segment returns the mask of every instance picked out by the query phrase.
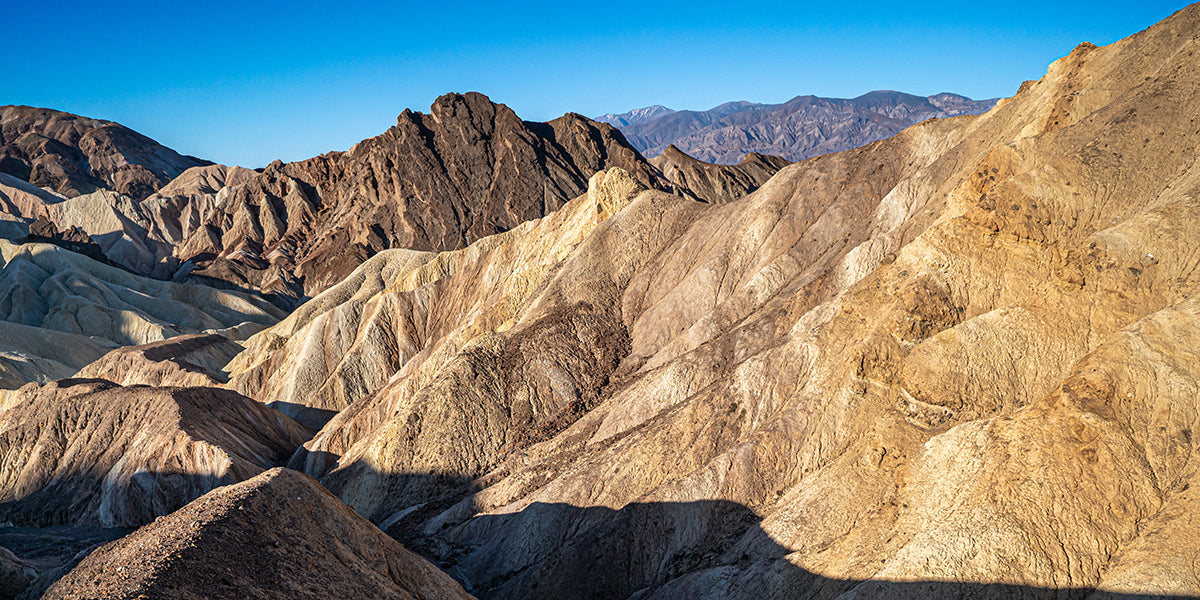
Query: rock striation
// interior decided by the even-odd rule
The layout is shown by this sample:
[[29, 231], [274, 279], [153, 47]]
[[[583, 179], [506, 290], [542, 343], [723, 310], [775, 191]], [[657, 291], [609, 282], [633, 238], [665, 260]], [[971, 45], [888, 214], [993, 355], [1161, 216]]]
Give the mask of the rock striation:
[[0, 521], [25, 526], [73, 525], [77, 526], [138, 527], [177, 509], [214, 488], [249, 479], [285, 461], [295, 448], [311, 436], [310, 431], [278, 412], [228, 390], [208, 388], [121, 387], [105, 380], [68, 378], [39, 387], [33, 384], [22, 389], [23, 400], [0, 415]]
[[658, 156], [649, 161], [683, 194], [688, 194], [710, 203], [723, 203], [738, 199], [759, 188], [777, 172], [791, 162], [779, 157], [748, 153], [737, 165], [722, 165], [703, 162], [687, 155], [671, 144]]
[[412, 553], [367, 522], [305, 475], [284, 469], [273, 469], [244, 482], [212, 491], [174, 513], [96, 551], [47, 591], [45, 599], [119, 598], [314, 599], [335, 596], [349, 600], [384, 598], [402, 600], [465, 600], [472, 598], [455, 581], [420, 557]]
[[710, 205], [649, 189], [615, 168], [593, 177], [589, 191], [551, 215], [453, 252], [382, 254], [300, 313], [251, 339], [230, 368], [230, 385], [265, 402], [310, 402], [337, 414], [291, 460], [368, 518], [441, 563], [479, 597], [735, 598], [1118, 597], [1126, 593], [1200, 596], [1191, 568], [1197, 530], [1192, 520], [1200, 373], [1200, 256], [1193, 249], [1200, 217], [1200, 74], [1196, 58], [1200, 5], [1193, 5], [1146, 31], [1103, 48], [1084, 43], [983, 116], [925, 121], [878, 143], [789, 165], [739, 201]]
[[956, 94], [946, 93], [923, 97], [892, 91], [874, 91], [852, 99], [799, 96], [781, 104], [762, 104], [746, 102], [730, 102], [706, 111], [657, 111], [654, 118], [628, 118], [624, 124], [619, 115], [611, 120], [637, 149], [647, 156], [657, 156], [673, 145], [683, 152], [704, 162], [735, 165], [748, 152], [779, 156], [791, 161], [798, 161], [822, 154], [849, 149], [888, 137], [913, 124], [927, 119], [980, 114], [990, 109], [997, 100], [973, 100]]
[[181, 155], [147, 137], [119, 124], [48, 109], [23, 106], [0, 106], [0, 172], [69, 198], [104, 190], [120, 193], [138, 200], [146, 197], [188, 169], [210, 163], [193, 157]]
[[244, 349], [240, 344], [223, 335], [211, 334], [187, 334], [145, 344], [117, 348], [88, 364], [75, 374], [76, 378], [108, 380], [123, 386], [138, 385], [176, 387], [218, 387], [228, 380], [223, 368]]
[[285, 314], [269, 302], [248, 294], [156, 280], [138, 276], [53, 245], [36, 243], [16, 245], [0, 238], [0, 356], [0, 388], [15, 388], [32, 381], [41, 382], [69, 376], [117, 346], [143, 344], [181, 335], [212, 331], [238, 340], [279, 320]]

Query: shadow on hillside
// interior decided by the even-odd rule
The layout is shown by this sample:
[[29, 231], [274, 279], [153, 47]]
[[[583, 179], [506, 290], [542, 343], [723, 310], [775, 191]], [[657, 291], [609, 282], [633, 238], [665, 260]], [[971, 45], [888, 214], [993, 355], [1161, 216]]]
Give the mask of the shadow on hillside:
[[[752, 509], [737, 503], [721, 501], [634, 503], [618, 509], [535, 502], [512, 514], [470, 514], [470, 491], [456, 497], [444, 496], [428, 505], [418, 505], [401, 518], [382, 523], [388, 533], [444, 569], [481, 600], [572, 598], [585, 599], [726, 598], [832, 599], [852, 591], [855, 598], [1034, 599], [1083, 600], [1093, 596], [1092, 588], [1056, 589], [1019, 585], [945, 581], [900, 581], [844, 579], [824, 576], [798, 567], [785, 558], [792, 551], [776, 542], [761, 528], [761, 519]], [[1104, 598], [1127, 600], [1158, 598], [1196, 598], [1149, 593], [1143, 594], [1103, 594]], [[406, 475], [414, 479], [426, 479], [428, 475]], [[420, 482], [410, 482], [401, 487], [421, 486]]]
[[[856, 598], [1050, 599], [1085, 600], [1093, 589], [1052, 589], [1016, 585], [935, 581], [901, 582], [831, 578], [797, 567], [786, 559], [791, 550], [775, 542], [761, 527], [761, 517], [745, 505], [720, 500], [636, 503], [618, 509], [537, 502], [508, 514], [474, 514], [473, 495], [478, 489], [477, 483], [464, 477], [424, 474], [394, 474], [387, 488], [395, 490], [427, 490], [431, 493], [421, 503], [395, 513], [385, 525], [388, 533], [446, 570], [480, 600], [559, 598], [648, 600], [652, 598], [727, 598], [832, 599], [853, 591]], [[83, 527], [28, 528], [0, 528], [0, 546], [22, 536], [17, 556], [56, 555], [54, 563], [46, 563], [38, 585], [48, 586], [101, 541], [113, 540], [127, 532]], [[88, 495], [62, 487], [49, 486], [16, 502], [48, 502], [58, 493], [58, 516], [89, 503]], [[184, 483], [202, 476], [160, 473], [145, 481], [143, 505], [153, 505], [154, 482]], [[66, 553], [53, 544], [79, 544], [82, 549], [69, 563], [56, 567]], [[1189, 597], [1149, 594], [1105, 594], [1116, 600]], [[0, 503], [0, 523], [13, 518], [14, 502]]]
[[[86, 527], [136, 527], [153, 521], [156, 517], [170, 513], [211, 490], [235, 482], [229, 478], [206, 474], [143, 471], [133, 474], [128, 485], [119, 487], [106, 483], [103, 475], [80, 474], [56, 477], [37, 489], [0, 501], [0, 522], [25, 527], [81, 526]], [[116, 517], [111, 520], [101, 514]]]
[[279, 401], [275, 401], [266, 405], [288, 416], [316, 432], [325, 426], [333, 417], [337, 415], [339, 411], [310, 407], [302, 404]]
[[[103, 475], [81, 474], [59, 477], [39, 488], [0, 502], [0, 545], [37, 569], [37, 577], [18, 598], [36, 598], [93, 551], [106, 543], [122, 538], [139, 526], [152, 522], [157, 516], [169, 514], [210, 490], [230, 482], [213, 476], [172, 472], [153, 473], [142, 472], [134, 475], [129, 485], [106, 496], [102, 494], [105, 483]], [[97, 515], [114, 509], [122, 515], [121, 523], [103, 522]]]

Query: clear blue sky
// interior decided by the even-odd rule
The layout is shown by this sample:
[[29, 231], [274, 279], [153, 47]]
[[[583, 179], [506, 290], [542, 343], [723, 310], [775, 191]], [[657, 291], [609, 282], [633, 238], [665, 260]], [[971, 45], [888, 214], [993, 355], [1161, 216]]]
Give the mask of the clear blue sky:
[[291, 161], [342, 148], [387, 129], [404, 108], [426, 111], [438, 94], [479, 90], [529, 120], [547, 120], [571, 111], [591, 116], [659, 103], [677, 109], [706, 109], [726, 101], [782, 102], [802, 93], [849, 98], [874, 89], [893, 89], [924, 95], [949, 90], [977, 98], [1012, 95], [1023, 80], [1040, 78], [1048, 64], [1084, 40], [1104, 45], [1144, 29], [1187, 4], [1180, 0], [955, 2], [673, 2], [659, 1], [591, 3], [582, 7], [557, 3], [355, 2], [73, 2], [1, 0], [7, 50], [0, 103], [43, 106], [121, 122], [180, 151], [223, 163], [257, 167], [277, 158]]

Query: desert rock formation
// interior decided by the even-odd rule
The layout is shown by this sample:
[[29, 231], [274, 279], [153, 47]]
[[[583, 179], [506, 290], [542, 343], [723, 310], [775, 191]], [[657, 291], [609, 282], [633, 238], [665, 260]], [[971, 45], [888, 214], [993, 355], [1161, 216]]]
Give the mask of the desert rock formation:
[[486, 599], [593, 595], [614, 598], [1079, 596], [1145, 590], [1200, 595], [1190, 567], [1198, 531], [1188, 518], [1193, 506], [1200, 369], [1200, 256], [1194, 249], [1200, 215], [1200, 73], [1196, 59], [1199, 4], [1136, 36], [1101, 49], [1084, 43], [985, 115], [926, 121], [884, 141], [788, 166], [743, 199], [714, 206], [648, 189], [615, 168], [594, 177], [589, 192], [551, 215], [449, 254], [396, 253], [366, 266], [305, 313], [255, 337], [231, 367], [231, 385], [264, 402], [304, 402], [337, 413], [293, 460], [365, 516], [447, 566], [471, 592]]
[[37, 526], [70, 524], [111, 527], [137, 527], [169, 513], [214, 488], [243, 481], [281, 463], [312, 433], [282, 414], [228, 390], [208, 388], [122, 387], [103, 380], [66, 378], [40, 387], [33, 383], [21, 390], [25, 399], [0, 415], [0, 522]]
[[24, 106], [0, 106], [0, 171], [68, 198], [103, 190], [111, 190], [139, 200], [146, 197], [191, 167], [210, 164], [194, 157], [183, 156], [151, 139], [117, 123], [84, 117], [49, 109]]
[[243, 483], [218, 489], [127, 537], [95, 551], [44, 595], [47, 599], [121, 598], [304, 599], [342, 598], [348, 600], [387, 598], [399, 600], [466, 600], [471, 598], [454, 580], [365, 521], [309, 477], [286, 469], [273, 469]]
[[703, 162], [687, 155], [671, 144], [658, 156], [650, 160], [676, 188], [710, 203], [722, 203], [738, 199], [757, 189], [779, 170], [791, 163], [786, 159], [749, 152], [737, 165], [722, 165]]
[[891, 136], [908, 126], [929, 118], [941, 118], [985, 112], [995, 104], [996, 99], [975, 101], [955, 94], [946, 93], [923, 97], [891, 91], [876, 91], [851, 99], [798, 96], [783, 104], [761, 104], [746, 102], [730, 102], [706, 111], [657, 111], [655, 118], [638, 118], [635, 114], [615, 115], [611, 120], [637, 149], [647, 156], [657, 156], [673, 144], [683, 152], [704, 162], [723, 164], [735, 164], [750, 152], [779, 156], [791, 161], [798, 161], [822, 154], [845, 150]]
[[278, 321], [285, 314], [267, 301], [248, 294], [144, 278], [49, 244], [35, 243], [16, 245], [0, 238], [0, 356], [0, 388], [15, 388], [29, 381], [43, 382], [71, 375], [117, 346], [143, 344], [179, 335], [213, 331], [239, 340]]

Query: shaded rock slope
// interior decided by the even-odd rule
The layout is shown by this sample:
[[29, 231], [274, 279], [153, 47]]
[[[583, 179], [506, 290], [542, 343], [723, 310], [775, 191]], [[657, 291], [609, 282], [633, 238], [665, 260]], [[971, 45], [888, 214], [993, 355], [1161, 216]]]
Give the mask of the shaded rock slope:
[[738, 199], [759, 188], [778, 171], [791, 163], [780, 157], [749, 153], [736, 165], [722, 165], [703, 162], [687, 155], [672, 145], [649, 161], [663, 173], [664, 177], [679, 189], [709, 203], [722, 203]]
[[180, 335], [214, 331], [238, 340], [278, 321], [285, 313], [263, 299], [242, 293], [148, 279], [49, 244], [32, 243], [16, 245], [0, 240], [0, 388], [16, 388], [25, 383], [68, 377], [117, 346], [144, 344]]
[[622, 167], [648, 187], [668, 185], [616, 129], [571, 113], [548, 123], [522, 122], [511, 109], [476, 93], [442, 95], [427, 114], [405, 110], [387, 133], [358, 143], [347, 152], [334, 152], [297, 163], [273, 163], [257, 176], [213, 193], [186, 193], [170, 188], [144, 203], [162, 229], [156, 235], [174, 246], [176, 256], [196, 267], [192, 275], [289, 297], [311, 296], [338, 282], [369, 257], [384, 249], [452, 250], [555, 210], [582, 192], [590, 175], [607, 167]]
[[644, 117], [640, 111], [611, 116], [610, 122], [622, 131], [631, 144], [647, 156], [657, 156], [673, 145], [683, 152], [704, 162], [734, 165], [749, 153], [779, 156], [791, 161], [798, 161], [822, 154], [849, 149], [891, 136], [908, 126], [926, 119], [984, 113], [996, 103], [996, 99], [976, 101], [956, 94], [946, 93], [923, 97], [892, 91], [874, 91], [852, 99], [799, 96], [783, 104], [762, 104], [746, 102], [730, 102], [706, 111], [649, 111]]
[[278, 412], [228, 390], [208, 388], [122, 387], [103, 380], [65, 379], [40, 387], [33, 384], [22, 390], [24, 399], [0, 415], [0, 522], [34, 526], [71, 525], [137, 527], [173, 511], [214, 488], [248, 479], [284, 461], [312, 432]]
[[145, 198], [191, 167], [211, 164], [195, 157], [181, 155], [145, 136], [119, 124], [48, 109], [23, 106], [0, 106], [0, 171], [68, 198], [107, 189], [137, 199]]
[[360, 517], [307, 476], [285, 469], [273, 469], [242, 483], [212, 491], [174, 513], [96, 551], [47, 591], [45, 599], [125, 598], [298, 599], [342, 598], [348, 600], [388, 599], [441, 600], [472, 598], [455, 581], [420, 557], [412, 553]]
[[301, 404], [334, 414], [290, 464], [313, 475], [363, 515], [439, 562], [482, 598], [547, 598], [585, 594], [608, 598], [1084, 597], [1141, 593], [1200, 596], [1194, 568], [1196, 429], [1200, 424], [1200, 255], [1194, 247], [1200, 221], [1200, 45], [1200, 5], [1186, 8], [1153, 28], [1104, 48], [1083, 44], [985, 115], [925, 121], [881, 142], [787, 166], [747, 197], [714, 206], [644, 188], [616, 168], [594, 176], [587, 192], [554, 213], [452, 253], [383, 252], [275, 327], [256, 335], [230, 367], [230, 385], [263, 402]]

